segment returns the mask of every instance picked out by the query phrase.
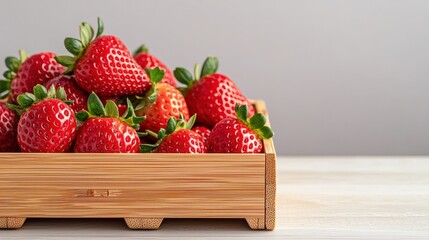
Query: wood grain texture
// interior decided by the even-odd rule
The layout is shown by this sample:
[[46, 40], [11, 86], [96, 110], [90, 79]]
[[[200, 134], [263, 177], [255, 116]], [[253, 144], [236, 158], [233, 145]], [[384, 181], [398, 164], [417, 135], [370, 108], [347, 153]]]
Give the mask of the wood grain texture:
[[[265, 228], [268, 230], [272, 230], [275, 228], [276, 210], [276, 156], [273, 139], [272, 138], [263, 140], [264, 144], [266, 166], [265, 167], [265, 183], [266, 187], [265, 192]], [[267, 119], [267, 126], [271, 126], [269, 120], [269, 116], [264, 101], [260, 100], [255, 101], [255, 105], [256, 111], [265, 115]]]
[[150, 230], [154, 230], [159, 228], [163, 220], [163, 218], [125, 218], [125, 221], [127, 225], [130, 229], [135, 229]]
[[173, 218], [240, 218], [264, 216], [264, 196], [265, 160], [263, 154], [253, 155], [227, 155], [223, 154], [199, 155], [183, 154], [179, 155], [161, 154], [108, 154], [27, 154], [0, 154], [0, 216], [27, 217], [116, 217]]

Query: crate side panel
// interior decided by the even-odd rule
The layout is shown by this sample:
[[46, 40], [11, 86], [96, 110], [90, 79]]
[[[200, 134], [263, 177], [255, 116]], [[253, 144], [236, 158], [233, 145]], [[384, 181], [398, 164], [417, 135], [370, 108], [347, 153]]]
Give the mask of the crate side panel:
[[231, 218], [264, 217], [265, 179], [265, 160], [263, 154], [253, 155], [230, 155], [224, 154], [202, 155], [122, 154], [0, 154], [0, 212], [0, 216], [9, 217], [131, 217], [154, 218]]
[[[276, 212], [276, 155], [273, 139], [265, 139], [263, 142], [264, 146], [266, 165], [266, 184], [265, 217], [265, 229], [272, 230], [275, 228]], [[263, 114], [267, 119], [267, 126], [271, 126], [269, 120], [269, 116], [266, 107], [265, 102], [261, 100], [256, 100], [255, 105], [256, 111]]]

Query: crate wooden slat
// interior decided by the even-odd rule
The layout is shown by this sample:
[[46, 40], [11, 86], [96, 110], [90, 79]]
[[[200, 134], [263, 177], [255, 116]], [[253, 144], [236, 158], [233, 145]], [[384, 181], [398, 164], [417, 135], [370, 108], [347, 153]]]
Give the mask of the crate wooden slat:
[[[252, 229], [273, 229], [275, 221], [275, 152], [271, 139], [264, 142], [265, 153], [257, 154], [102, 154], [49, 153], [0, 153], [0, 228], [20, 228], [27, 218], [124, 218], [128, 226], [133, 229], [158, 229], [164, 218], [245, 218]], [[257, 111], [266, 114], [265, 106], [262, 101], [254, 101]]]

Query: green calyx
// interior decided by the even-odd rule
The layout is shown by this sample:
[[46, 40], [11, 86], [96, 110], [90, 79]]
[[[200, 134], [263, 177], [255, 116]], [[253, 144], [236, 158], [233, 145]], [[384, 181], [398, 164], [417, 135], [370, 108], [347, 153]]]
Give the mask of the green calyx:
[[88, 111], [84, 110], [76, 113], [76, 118], [81, 122], [85, 122], [88, 118], [101, 117], [116, 118], [125, 123], [131, 126], [138, 131], [140, 122], [145, 121], [145, 117], [137, 117], [135, 114], [134, 108], [130, 100], [127, 98], [127, 105], [128, 107], [125, 113], [121, 116], [119, 116], [119, 110], [115, 102], [108, 100], [104, 106], [101, 101], [95, 93], [91, 93], [88, 98], [87, 103]]
[[166, 129], [162, 128], [156, 133], [152, 131], [148, 130], [146, 130], [147, 135], [149, 135], [157, 139], [157, 142], [154, 144], [141, 144], [140, 147], [140, 152], [153, 152], [163, 141], [165, 139], [170, 135], [180, 130], [185, 129], [192, 129], [193, 125], [195, 124], [196, 118], [196, 114], [194, 114], [187, 122], [184, 117], [181, 113], [179, 119], [174, 119], [176, 118], [172, 117], [168, 120]]
[[5, 62], [7, 69], [2, 76], [6, 79], [1, 79], [0, 82], [0, 99], [4, 99], [5, 98], [9, 95], [11, 86], [11, 81], [15, 78], [19, 68], [22, 63], [29, 57], [27, 53], [23, 50], [19, 50], [19, 58], [14, 57], [12, 56], [6, 57]]
[[200, 73], [199, 70], [199, 65], [197, 64], [195, 65], [194, 70], [194, 76], [192, 76], [192, 73], [186, 69], [181, 67], [177, 67], [173, 72], [176, 79], [181, 83], [187, 86], [178, 89], [185, 95], [194, 84], [200, 79], [208, 75], [215, 74], [218, 68], [219, 62], [217, 58], [209, 56], [204, 62]]
[[133, 56], [135, 56], [141, 53], [147, 53], [149, 52], [147, 46], [143, 44], [140, 46], [134, 51]]
[[56, 56], [55, 59], [58, 63], [66, 67], [64, 74], [72, 74], [74, 70], [77, 60], [81, 58], [87, 48], [93, 40], [101, 35], [102, 35], [104, 29], [104, 25], [101, 19], [102, 18], [98, 18], [98, 27], [97, 32], [94, 39], [94, 30], [87, 22], [83, 22], [80, 26], [80, 40], [78, 39], [69, 37], [65, 38], [64, 42], [65, 48], [74, 56]]
[[15, 111], [20, 115], [33, 105], [34, 105], [44, 100], [53, 98], [58, 99], [68, 104], [72, 104], [74, 101], [67, 100], [67, 96], [65, 91], [63, 87], [59, 87], [57, 90], [52, 84], [48, 91], [43, 85], [37, 84], [33, 89], [33, 93], [26, 93], [22, 94], [17, 97], [17, 101], [18, 105], [11, 104], [7, 104], [8, 108]]
[[238, 121], [239, 120], [244, 124], [250, 128], [257, 134], [260, 139], [268, 139], [274, 136], [274, 132], [272, 131], [270, 127], [266, 126], [265, 125], [267, 121], [263, 114], [259, 113], [256, 114], [249, 118], [248, 117], [248, 106], [246, 105], [241, 105], [236, 104], [235, 106], [235, 110]]
[[139, 96], [136, 97], [139, 101], [136, 107], [136, 110], [139, 110], [155, 102], [157, 97], [157, 85], [164, 77], [165, 71], [160, 69], [161, 68], [157, 67], [153, 69], [146, 68], [145, 70], [152, 84], [151, 87], [143, 97], [139, 97]]

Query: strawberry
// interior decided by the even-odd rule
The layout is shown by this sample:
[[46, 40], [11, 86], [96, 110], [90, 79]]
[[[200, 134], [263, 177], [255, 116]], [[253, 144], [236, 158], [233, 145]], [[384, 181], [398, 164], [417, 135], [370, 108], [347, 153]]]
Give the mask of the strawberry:
[[171, 117], [168, 122], [167, 129], [161, 129], [157, 134], [149, 130], [146, 131], [149, 135], [157, 138], [159, 140], [154, 144], [141, 144], [141, 152], [173, 153], [207, 153], [207, 147], [204, 142], [202, 137], [197, 133], [191, 130], [192, 127], [195, 121], [196, 115], [193, 115], [187, 123], [182, 115], [177, 121], [174, 117]]
[[65, 74], [70, 74], [74, 72], [78, 85], [87, 92], [94, 92], [100, 96], [115, 97], [120, 96], [141, 94], [150, 88], [151, 83], [143, 69], [137, 63], [131, 54], [121, 40], [114, 36], [101, 36], [104, 27], [100, 17], [98, 20], [98, 30], [94, 40], [94, 33], [93, 29], [88, 23], [84, 22], [80, 27], [80, 40], [72, 38], [66, 38], [64, 42], [66, 49], [74, 56], [59, 56], [55, 59], [63, 65], [67, 67]]
[[157, 132], [162, 128], [167, 128], [167, 123], [170, 117], [179, 118], [181, 113], [186, 121], [189, 119], [189, 111], [184, 97], [178, 89], [168, 84], [160, 82], [164, 75], [164, 71], [157, 67], [154, 70], [146, 69], [148, 75], [152, 82], [151, 89], [146, 93], [144, 97], [140, 98], [140, 101], [136, 107], [136, 115], [141, 116], [146, 116], [145, 121], [141, 123], [140, 131], [149, 130]]
[[52, 85], [48, 92], [44, 86], [39, 84], [34, 87], [34, 94], [28, 93], [19, 95], [17, 99], [19, 106], [8, 104], [9, 108], [18, 112], [21, 116], [18, 125], [17, 136], [19, 145], [22, 152], [67, 152], [72, 144], [76, 133], [76, 120], [73, 109], [66, 104], [66, 94], [63, 88], [56, 89]]
[[210, 136], [211, 132], [211, 130], [203, 126], [198, 126], [193, 128], [192, 129], [192, 130], [201, 135], [206, 145], [208, 145], [208, 140]]
[[14, 103], [16, 102], [18, 95], [32, 91], [34, 86], [38, 84], [43, 84], [49, 80], [61, 74], [61, 72], [66, 69], [54, 60], [55, 54], [50, 52], [44, 52], [33, 55], [30, 58], [24, 50], [19, 50], [20, 59], [13, 57], [7, 57], [5, 62], [8, 69], [4, 74], [5, 80], [0, 81], [0, 98], [2, 99], [6, 97], [10, 94]]
[[171, 71], [166, 65], [153, 55], [148, 52], [148, 48], [144, 45], [141, 45], [134, 53], [134, 57], [137, 63], [144, 69], [148, 68], [152, 69], [156, 67], [158, 67], [165, 72], [163, 79], [160, 81], [163, 83], [167, 83], [174, 87], [177, 87], [177, 83], [175, 80]]
[[87, 103], [88, 94], [79, 87], [75, 81], [75, 80], [74, 76], [68, 75], [60, 75], [56, 77], [45, 83], [44, 86], [49, 89], [52, 84], [55, 88], [62, 87], [63, 87], [67, 95], [68, 99], [73, 101], [73, 103], [69, 106], [76, 112], [78, 112], [86, 109]]
[[262, 139], [270, 139], [274, 134], [268, 126], [265, 126], [266, 122], [266, 118], [260, 113], [255, 114], [249, 120], [248, 115], [248, 110], [247, 105], [241, 105], [243, 106], [236, 105], [235, 110], [237, 118], [226, 118], [217, 123], [212, 130], [209, 140], [208, 147], [208, 151], [212, 153], [259, 153], [262, 151], [263, 147]]
[[218, 67], [218, 59], [213, 57], [208, 57], [204, 63], [199, 77], [198, 74], [198, 66], [197, 64], [194, 70], [195, 79], [192, 79], [192, 74], [184, 68], [177, 68], [174, 70], [174, 74], [178, 81], [186, 85], [188, 87], [180, 89], [185, 93], [190, 114], [198, 114], [197, 124], [211, 128], [218, 122], [223, 119], [230, 117], [234, 117], [234, 108], [235, 104], [247, 104], [249, 109], [249, 114], [254, 114], [254, 109], [247, 98], [242, 93], [231, 79], [224, 75], [215, 73]]
[[0, 152], [13, 152], [19, 150], [17, 139], [17, 130], [19, 119], [18, 115], [13, 111], [7, 107], [5, 103], [0, 103]]
[[119, 117], [119, 111], [117, 105], [109, 99], [104, 107], [102, 103], [95, 93], [91, 93], [88, 99], [88, 111], [82, 111], [76, 114], [79, 121], [83, 123], [78, 132], [74, 148], [74, 152], [83, 153], [135, 153], [139, 152], [140, 141], [139, 136], [134, 128], [139, 129], [139, 123], [144, 120], [144, 118], [136, 117], [131, 103], [128, 99], [128, 111], [123, 116]]

